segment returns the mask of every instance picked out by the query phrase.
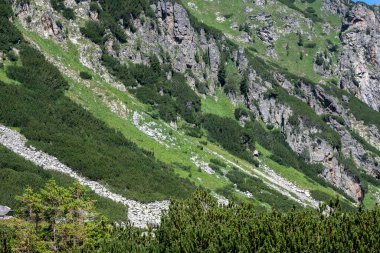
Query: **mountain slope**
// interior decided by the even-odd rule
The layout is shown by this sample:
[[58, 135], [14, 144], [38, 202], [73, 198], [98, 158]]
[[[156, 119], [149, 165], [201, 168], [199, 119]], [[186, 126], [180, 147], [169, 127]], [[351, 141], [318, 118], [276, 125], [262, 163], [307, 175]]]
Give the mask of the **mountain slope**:
[[[2, 49], [5, 60], [0, 71], [3, 94], [0, 122], [10, 127], [19, 127], [33, 145], [56, 157], [85, 176], [108, 185], [112, 190], [136, 200], [147, 201], [187, 197], [197, 185], [211, 190], [221, 202], [227, 197], [236, 201], [251, 202], [261, 208], [274, 207], [286, 210], [296, 203], [317, 207], [318, 201], [327, 201], [338, 193], [344, 200], [347, 208], [363, 200], [368, 207], [378, 201], [379, 154], [378, 89], [378, 11], [362, 4], [336, 1], [292, 1], [243, 3], [191, 1], [137, 1], [120, 9], [121, 2], [58, 1], [32, 0], [12, 2], [15, 15], [12, 20], [27, 42], [43, 54], [47, 61], [56, 66], [60, 73], [57, 78], [64, 86], [64, 95], [55, 87], [47, 93], [52, 98], [42, 100], [40, 82], [49, 86], [50, 79], [41, 79], [42, 69], [28, 58], [39, 54], [28, 47], [17, 45], [17, 37]], [[24, 94], [25, 104], [14, 105], [15, 94]], [[29, 71], [35, 79], [22, 77], [20, 71]], [[352, 42], [364, 36], [361, 47]]]

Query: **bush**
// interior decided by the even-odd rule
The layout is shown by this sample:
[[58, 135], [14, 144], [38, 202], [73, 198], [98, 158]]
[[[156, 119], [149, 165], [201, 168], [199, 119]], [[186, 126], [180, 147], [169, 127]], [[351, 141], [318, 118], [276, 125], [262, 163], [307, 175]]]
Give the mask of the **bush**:
[[101, 11], [101, 9], [98, 3], [99, 2], [92, 2], [94, 1], [90, 2], [90, 11], [95, 12], [96, 12], [100, 13]]
[[226, 168], [227, 166], [224, 162], [218, 159], [213, 158], [209, 160], [211, 161], [210, 162], [221, 167]]
[[91, 80], [92, 79], [92, 75], [87, 72], [82, 72], [81, 70], [80, 75], [80, 77], [83, 79], [87, 80]]
[[53, 9], [62, 14], [65, 18], [70, 20], [70, 19], [74, 20], [75, 18], [75, 14], [73, 10], [73, 9], [65, 7], [64, 0], [50, 0], [51, 6], [52, 4]]
[[319, 190], [311, 190], [310, 193], [313, 198], [319, 201], [321, 201], [327, 203], [334, 198], [331, 197], [331, 196], [326, 193]]
[[185, 134], [191, 136], [195, 138], [200, 138], [204, 135], [203, 134], [200, 128], [196, 127], [185, 127]]
[[213, 114], [206, 114], [203, 118], [202, 126], [207, 130], [209, 134], [208, 137], [211, 139], [216, 141], [223, 147], [233, 154], [244, 159], [251, 162], [253, 159], [251, 153], [247, 151], [247, 148], [253, 148], [254, 144], [254, 135], [249, 131], [247, 131], [242, 127], [234, 120], [227, 118], [223, 118]]
[[8, 52], [7, 55], [8, 60], [12, 61], [13, 62], [14, 62], [18, 60], [18, 56], [15, 52], [15, 51], [12, 50]]
[[69, 8], [65, 8], [62, 12], [62, 14], [66, 19], [71, 20], [75, 20], [76, 17], [73, 9]]
[[309, 13], [314, 14], [315, 12], [314, 8], [309, 6], [309, 7], [306, 8], [306, 11]]
[[324, 60], [323, 56], [319, 53], [318, 52], [315, 60], [315, 63], [320, 66], [322, 66], [324, 62]]
[[308, 48], [315, 48], [316, 47], [316, 43], [314, 42], [308, 42], [310, 43], [306, 43], [305, 47]]
[[217, 173], [221, 175], [223, 175], [223, 173], [221, 167], [215, 164], [211, 163], [209, 165], [210, 169], [211, 168]]
[[87, 21], [84, 27], [81, 27], [80, 30], [82, 34], [93, 42], [97, 44], [102, 44], [103, 42], [103, 37], [105, 34], [105, 29], [103, 25], [95, 21]]
[[240, 120], [241, 117], [245, 117], [251, 119], [249, 120], [254, 120], [255, 117], [254, 117], [253, 113], [246, 108], [239, 107], [235, 109], [234, 114], [236, 120]]
[[292, 201], [284, 196], [280, 193], [268, 187], [261, 179], [248, 175], [244, 173], [239, 170], [233, 170], [226, 174], [227, 178], [233, 183], [236, 184], [238, 189], [243, 192], [247, 191], [253, 194], [254, 198], [262, 202], [267, 203], [274, 208], [282, 210], [289, 210], [296, 206], [300, 206], [296, 202]]

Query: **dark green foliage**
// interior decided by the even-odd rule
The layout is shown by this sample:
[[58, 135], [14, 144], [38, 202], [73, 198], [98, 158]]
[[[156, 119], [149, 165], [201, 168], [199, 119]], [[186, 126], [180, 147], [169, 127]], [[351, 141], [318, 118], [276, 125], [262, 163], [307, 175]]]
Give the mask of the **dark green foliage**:
[[233, 154], [246, 160], [252, 162], [253, 160], [252, 154], [248, 150], [249, 148], [253, 148], [254, 142], [254, 135], [246, 130], [242, 127], [235, 121], [231, 119], [225, 117], [223, 118], [213, 114], [204, 115], [202, 125], [208, 132], [211, 139], [218, 142], [221, 146]]
[[[0, 51], [6, 52], [8, 51], [17, 44], [22, 41], [22, 37], [20, 32], [11, 24], [8, 18], [9, 18], [12, 12], [7, 5], [3, 2], [5, 0], [1, 0], [0, 3]], [[8, 12], [9, 10], [9, 13], [5, 13], [3, 12]]]
[[310, 7], [306, 9], [306, 11], [301, 9], [297, 7], [294, 3], [295, 0], [280, 0], [280, 2], [286, 5], [290, 8], [295, 10], [301, 13], [306, 17], [310, 19], [314, 22], [322, 22], [323, 20], [317, 16], [314, 12], [314, 9], [311, 11]]
[[12, 253], [11, 247], [11, 243], [15, 233], [14, 229], [10, 229], [7, 225], [1, 222], [0, 223], [0, 252], [5, 253]]
[[335, 53], [338, 52], [339, 48], [339, 44], [334, 44], [331, 40], [327, 39], [326, 41], [328, 48], [328, 49], [331, 53]]
[[11, 6], [7, 0], [0, 0], [0, 17], [5, 19], [6, 20], [13, 16], [13, 12]]
[[54, 10], [55, 10], [58, 12], [62, 13], [63, 16], [67, 19], [75, 19], [75, 14], [73, 10], [73, 9], [65, 7], [64, 0], [50, 0], [50, 2]]
[[115, 0], [111, 1], [101, 0], [99, 2], [101, 5], [104, 11], [108, 12], [115, 20], [122, 20], [126, 23], [131, 17], [136, 18], [137, 18], [141, 12], [145, 12], [150, 15], [152, 12], [149, 5], [150, 4], [149, 0]]
[[[88, 178], [106, 183], [114, 190], [131, 198], [147, 201], [155, 199], [165, 199], [170, 196], [185, 197], [195, 188], [186, 180], [181, 179], [175, 175], [172, 169], [161, 163], [156, 161], [154, 157], [138, 148], [132, 143], [126, 140], [122, 135], [95, 118], [87, 111], [83, 109], [63, 95], [63, 91], [68, 88], [68, 84], [55, 67], [48, 63], [40, 53], [28, 46], [22, 46], [20, 54], [22, 67], [13, 66], [8, 68], [9, 77], [18, 81], [22, 84], [18, 86], [0, 85], [0, 121], [10, 126], [20, 127], [21, 131], [31, 142], [35, 146], [57, 157], [66, 164], [75, 169]], [[179, 189], [177, 185], [183, 185]]]
[[13, 51], [12, 50], [8, 52], [6, 56], [7, 56], [8, 60], [13, 61], [11, 62], [15, 62], [19, 59], [18, 58], [17, 54]]
[[332, 199], [330, 195], [329, 195], [324, 192], [317, 190], [311, 190], [310, 193], [313, 198], [319, 201], [321, 201], [327, 203]]
[[222, 161], [218, 159], [213, 158], [209, 160], [211, 161], [210, 162], [221, 167], [226, 168], [227, 165]]
[[104, 27], [108, 28], [116, 38], [116, 39], [122, 43], [124, 43], [127, 41], [127, 37], [123, 29], [123, 28], [109, 13], [105, 12], [100, 12], [100, 22], [103, 26]]
[[[265, 211], [246, 203], [234, 204], [226, 206], [219, 206], [215, 198], [203, 191], [197, 191], [192, 198], [184, 201], [173, 201], [168, 212], [163, 218], [159, 227], [153, 232], [149, 231], [143, 234], [141, 230], [130, 227], [114, 227], [105, 226], [109, 235], [100, 242], [100, 247], [89, 252], [112, 252], [116, 253], [133, 252], [377, 252], [380, 246], [378, 235], [380, 231], [380, 210], [377, 206], [371, 210], [364, 210], [360, 208], [352, 212], [341, 212], [345, 205], [337, 199], [329, 202], [330, 208], [327, 215], [321, 214], [324, 209], [318, 210], [292, 208], [289, 212]], [[10, 246], [14, 231], [8, 227], [3, 221], [0, 225], [0, 251], [9, 253], [3, 249]], [[217, 191], [232, 195], [234, 190], [230, 187], [226, 187]], [[95, 235], [105, 232], [99, 231]]]
[[20, 52], [20, 55], [23, 67], [11, 66], [7, 69], [7, 74], [10, 78], [18, 81], [23, 84], [25, 88], [44, 93], [48, 96], [53, 97], [61, 96], [63, 92], [68, 88], [68, 84], [61, 75], [58, 69], [54, 66], [50, 64], [47, 64], [42, 54], [41, 54], [31, 47], [27, 46], [23, 46]]
[[83, 79], [89, 80], [92, 79], [92, 75], [87, 72], [82, 72], [84, 71], [80, 72], [80, 77]]
[[221, 175], [223, 175], [222, 168], [219, 166], [213, 163], [210, 163], [209, 166], [211, 168], [217, 173]]
[[310, 6], [305, 9], [308, 13], [313, 14], [315, 13], [315, 11], [313, 7]]
[[380, 128], [380, 114], [379, 112], [374, 110], [368, 106], [368, 105], [361, 101], [357, 98], [353, 96], [350, 96], [348, 105], [351, 113], [354, 115], [357, 120], [362, 120], [367, 124], [371, 124], [375, 125], [379, 130]]
[[124, 26], [130, 28], [133, 33], [137, 30], [133, 25], [131, 18], [137, 18], [141, 12], [145, 12], [145, 14], [152, 17], [154, 16], [153, 12], [150, 7], [150, 0], [116, 0], [112, 1], [100, 0], [99, 2], [103, 10], [103, 11], [98, 10], [100, 13], [100, 20], [105, 26], [110, 28], [113, 34], [119, 39], [125, 40], [126, 38], [120, 32], [121, 30], [117, 27], [120, 20], [121, 20]]
[[324, 62], [324, 59], [321, 53], [317, 53], [316, 60], [315, 58], [315, 63], [320, 66], [322, 66]]
[[302, 46], [304, 45], [303, 38], [301, 34], [300, 33], [296, 34], [298, 35], [298, 40], [297, 45], [301, 47]]
[[223, 87], [225, 85], [226, 81], [225, 78], [226, 80], [226, 74], [225, 65], [226, 64], [222, 63], [219, 65], [218, 76], [218, 80], [221, 86]]
[[241, 117], [250, 118], [252, 120], [254, 119], [254, 115], [246, 108], [239, 107], [235, 109], [234, 114], [236, 120], [240, 120]]
[[95, 12], [99, 12], [97, 13], [101, 12], [101, 9], [98, 3], [98, 2], [93, 1], [91, 2], [90, 3], [90, 11]]
[[105, 30], [104, 26], [100, 23], [95, 21], [87, 21], [84, 27], [80, 28], [82, 34], [92, 41], [93, 42], [97, 44], [102, 44], [103, 42], [103, 37], [105, 34]]
[[158, 82], [158, 80], [160, 76], [154, 69], [149, 66], [140, 64], [136, 64], [129, 67], [129, 70], [132, 75], [136, 81], [140, 84], [144, 86], [147, 85], [151, 85], [151, 86]]
[[198, 80], [197, 79], [195, 85], [197, 89], [200, 94], [206, 94], [204, 95], [208, 94], [209, 89], [208, 84], [204, 82], [201, 82]]
[[[74, 180], [62, 174], [55, 172], [45, 170], [18, 156], [0, 145], [0, 184], [2, 188], [0, 192], [0, 204], [8, 206], [15, 210], [20, 207], [20, 202], [15, 199], [15, 196], [22, 195], [26, 187], [31, 187], [36, 190], [37, 190], [44, 186], [47, 181], [54, 178], [59, 185], [67, 187], [72, 186]], [[90, 194], [92, 199], [96, 200], [95, 206], [98, 210], [112, 220], [125, 220], [126, 216], [126, 207], [122, 205], [94, 194]]]
[[73, 9], [69, 8], [65, 8], [62, 12], [62, 14], [66, 19], [70, 20], [74, 20], [76, 17]]
[[248, 79], [246, 74], [245, 74], [242, 79], [240, 83], [240, 92], [247, 100], [248, 96], [249, 89], [248, 84]]
[[102, 62], [104, 66], [108, 69], [111, 74], [120, 79], [120, 80], [124, 85], [128, 87], [131, 86], [136, 86], [137, 84], [136, 80], [135, 79], [132, 75], [132, 71], [129, 70], [128, 66], [124, 65], [122, 65], [113, 57], [107, 54], [103, 54], [102, 57]]
[[305, 47], [308, 48], [315, 48], [316, 47], [316, 43], [314, 42], [308, 42], [310, 43], [306, 43]]
[[131, 91], [135, 93], [138, 98], [143, 102], [153, 105], [159, 112], [160, 117], [166, 121], [176, 121], [177, 114], [181, 115], [188, 123], [198, 124], [201, 106], [201, 100], [193, 90], [187, 85], [187, 81], [183, 74], [175, 73], [170, 81], [165, 79], [165, 74], [162, 70], [161, 65], [156, 55], [150, 56], [150, 66], [139, 64], [121, 65], [116, 59], [109, 55], [103, 53], [102, 61], [109, 71], [121, 80], [126, 87], [135, 86], [137, 83], [143, 86]]
[[167, 216], [163, 219], [161, 227], [157, 230], [156, 236], [162, 250], [177, 252], [185, 251], [194, 252], [360, 252], [375, 252], [380, 243], [376, 240], [380, 228], [378, 216], [380, 212], [379, 208], [369, 211], [360, 211], [353, 213], [343, 213], [339, 210], [339, 206], [328, 216], [324, 216], [317, 212], [310, 210], [297, 211], [293, 209], [290, 213], [269, 212], [255, 213], [252, 206], [245, 204], [238, 206], [218, 207], [215, 200], [203, 193], [198, 193], [193, 199], [186, 202], [175, 202], [171, 208]]
[[276, 209], [283, 210], [289, 210], [298, 205], [297, 203], [292, 201], [288, 198], [276, 191], [270, 188], [260, 179], [246, 174], [238, 170], [231, 170], [226, 175], [232, 183], [236, 184], [238, 189], [244, 192], [248, 191], [248, 192], [252, 193], [254, 198], [258, 199], [260, 202], [267, 203]]
[[[236, 193], [236, 189], [230, 184], [220, 188], [219, 188], [215, 191], [216, 193], [225, 197], [230, 201], [232, 201], [237, 204], [241, 204], [241, 201], [233, 194]], [[268, 211], [266, 210], [268, 209], [264, 208], [265, 211]]]
[[160, 74], [161, 72], [161, 65], [159, 61], [159, 60], [155, 54], [153, 54], [149, 56], [150, 66], [150, 67], [156, 74]]
[[185, 128], [184, 126], [185, 134], [196, 138], [200, 138], [204, 135], [203, 134], [202, 130], [198, 127], [190, 126], [186, 126]]
[[196, 94], [187, 84], [186, 78], [182, 75], [178, 74], [174, 74], [172, 80], [172, 95], [176, 98], [177, 106], [178, 104], [179, 113], [184, 119], [190, 123], [198, 123], [200, 115], [201, 105], [201, 100]]

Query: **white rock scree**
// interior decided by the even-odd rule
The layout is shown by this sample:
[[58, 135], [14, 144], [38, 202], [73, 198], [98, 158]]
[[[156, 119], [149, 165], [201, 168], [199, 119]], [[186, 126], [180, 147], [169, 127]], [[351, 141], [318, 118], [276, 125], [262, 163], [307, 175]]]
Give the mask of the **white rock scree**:
[[87, 186], [97, 194], [103, 197], [105, 197], [128, 206], [128, 219], [133, 227], [146, 228], [148, 224], [155, 225], [159, 225], [162, 211], [168, 209], [170, 202], [168, 201], [158, 201], [146, 204], [140, 203], [136, 201], [127, 199], [121, 195], [113, 193], [104, 186], [94, 181], [92, 181], [81, 176], [70, 168], [62, 163], [56, 158], [36, 149], [32, 146], [28, 147], [26, 144], [27, 140], [23, 135], [0, 124], [0, 143], [17, 154], [39, 166], [47, 170], [52, 170], [66, 174], [75, 179], [78, 180], [81, 185]]

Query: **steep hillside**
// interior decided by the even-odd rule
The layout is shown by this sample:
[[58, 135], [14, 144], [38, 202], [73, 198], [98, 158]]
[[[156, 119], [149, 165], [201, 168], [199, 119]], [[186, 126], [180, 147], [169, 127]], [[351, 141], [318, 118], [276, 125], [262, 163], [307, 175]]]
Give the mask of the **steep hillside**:
[[54, 157], [83, 177], [98, 183], [124, 198], [142, 202], [187, 198], [198, 187], [209, 190], [222, 204], [230, 200], [253, 203], [260, 210], [271, 208], [288, 210], [295, 206], [318, 207], [320, 201], [327, 201], [339, 194], [347, 210], [362, 202], [369, 208], [380, 201], [380, 163], [379, 62], [379, 10], [362, 4], [336, 0], [294, 1], [174, 1], [132, 1], [16, 0], [11, 2], [14, 16], [2, 0], [0, 39], [1, 62], [0, 75], [0, 123], [8, 128], [16, 128], [35, 148]]

